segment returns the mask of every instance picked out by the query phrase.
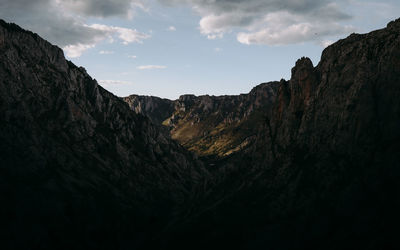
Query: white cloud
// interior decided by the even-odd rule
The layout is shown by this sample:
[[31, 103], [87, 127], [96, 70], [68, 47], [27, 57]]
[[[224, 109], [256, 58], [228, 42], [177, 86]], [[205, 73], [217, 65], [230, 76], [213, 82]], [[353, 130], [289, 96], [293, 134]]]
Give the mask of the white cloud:
[[[172, 6], [180, 4], [187, 4], [200, 16], [199, 31], [209, 39], [218, 39], [229, 33], [236, 35], [238, 41], [247, 44], [287, 44], [314, 41], [319, 42], [354, 31], [354, 28], [342, 24], [353, 17], [346, 13], [347, 9], [355, 14], [352, 21], [365, 29], [367, 24], [371, 26], [378, 22], [385, 23], [399, 14], [399, 7], [392, 1], [328, 0], [188, 0], [157, 0], [162, 4]], [[120, 40], [123, 44], [140, 43], [151, 37], [151, 31], [144, 33], [130, 27], [121, 27], [98, 24], [89, 25], [88, 20], [100, 20], [91, 18], [107, 18], [111, 17], [124, 18], [132, 18], [138, 10], [147, 12], [153, 1], [145, 0], [0, 0], [0, 17], [10, 22], [14, 22], [25, 28], [37, 33], [51, 42], [66, 49], [69, 55], [77, 56], [108, 38], [111, 42], [115, 39]], [[177, 30], [173, 25], [166, 29], [172, 31]]]
[[218, 33], [216, 34], [207, 34], [207, 39], [212, 40], [219, 39], [223, 38], [223, 33]]
[[114, 26], [109, 26], [101, 24], [91, 24], [93, 25], [88, 26], [97, 30], [102, 31], [109, 35], [110, 37], [114, 35], [115, 34], [117, 34], [119, 39], [121, 39], [125, 45], [135, 42], [138, 43], [142, 43], [142, 41], [151, 37], [150, 35], [143, 33], [139, 32], [135, 29], [132, 29]]
[[102, 50], [98, 52], [100, 53], [98, 54], [105, 55], [114, 54], [114, 51], [110, 51]]
[[237, 13], [223, 13], [218, 15], [213, 14], [209, 14], [203, 17], [199, 22], [200, 28], [201, 33], [205, 35], [210, 39], [222, 38], [224, 33], [231, 32], [234, 27], [239, 27], [245, 24], [248, 24], [248, 19], [247, 19], [240, 15], [238, 17]]
[[143, 33], [139, 32], [136, 30], [129, 29], [116, 27], [116, 30], [119, 34], [119, 38], [123, 40], [123, 42], [125, 45], [133, 42], [140, 43], [142, 43], [142, 41], [151, 37], [150, 35]]
[[222, 49], [220, 48], [214, 48], [214, 51], [217, 52], [217, 53], [222, 51]]
[[325, 40], [321, 42], [320, 45], [325, 48], [334, 43], [334, 41], [330, 40]]
[[[150, 35], [143, 33], [136, 31], [138, 30], [120, 27], [103, 25], [104, 24], [93, 24], [89, 26], [84, 24], [84, 27], [87, 27], [93, 30], [98, 31], [101, 35], [96, 36], [90, 43], [84, 44], [86, 43], [81, 43], [69, 45], [63, 47], [68, 57], [72, 58], [79, 57], [88, 49], [95, 47], [96, 44], [104, 40], [109, 39], [110, 41], [114, 41], [114, 36], [117, 36], [122, 42], [125, 45], [132, 43], [142, 43], [143, 40], [150, 38]], [[112, 51], [100, 51], [100, 54], [112, 54]]]
[[146, 11], [144, 4], [145, 0], [36, 0], [32, 1], [24, 0], [14, 0], [10, 1], [0, 1], [0, 16], [9, 22], [14, 22], [23, 27], [37, 33], [47, 40], [63, 48], [69, 57], [79, 57], [86, 50], [94, 47], [100, 42], [106, 39], [113, 41], [116, 36], [123, 44], [127, 44], [135, 42], [140, 43], [145, 39], [149, 39], [150, 35], [138, 31], [134, 29], [96, 24], [92, 25], [86, 24], [87, 19], [92, 16], [105, 18], [114, 16], [118, 17], [129, 18], [133, 11], [137, 9], [142, 9]]
[[135, 59], [138, 57], [135, 55], [128, 55], [128, 58]]
[[128, 81], [114, 80], [100, 80], [99, 83], [101, 85], [115, 85], [119, 84], [117, 85], [122, 84], [133, 84], [133, 83]]
[[225, 33], [235, 33], [239, 42], [247, 44], [286, 44], [299, 43], [312, 40], [319, 40], [323, 37], [348, 33], [350, 29], [340, 22], [351, 18], [337, 2], [344, 4], [345, 1], [317, 0], [303, 0], [299, 1], [287, 0], [192, 0], [165, 0], [161, 2], [171, 5], [184, 4], [191, 5], [194, 10], [200, 15], [199, 28], [200, 32], [209, 39], [213, 39], [222, 38]]
[[138, 66], [137, 69], [141, 70], [145, 70], [160, 69], [166, 69], [167, 67], [168, 66], [156, 65], [145, 65], [141, 66]]
[[176, 31], [176, 27], [172, 26], [170, 26], [166, 29], [169, 31]]
[[83, 52], [89, 49], [94, 47], [96, 45], [94, 44], [77, 44], [75, 45], [70, 45], [66, 46], [63, 48], [67, 56], [71, 58], [76, 58], [81, 56]]
[[310, 41], [320, 40], [321, 37], [327, 37], [342, 33], [349, 33], [355, 30], [353, 27], [341, 25], [335, 22], [323, 23], [316, 23], [303, 16], [292, 14], [288, 12], [279, 12], [266, 15], [263, 19], [269, 24], [264, 28], [257, 29], [252, 32], [239, 32], [237, 35], [237, 39], [240, 43], [247, 44], [255, 44], [278, 45], [292, 44]]

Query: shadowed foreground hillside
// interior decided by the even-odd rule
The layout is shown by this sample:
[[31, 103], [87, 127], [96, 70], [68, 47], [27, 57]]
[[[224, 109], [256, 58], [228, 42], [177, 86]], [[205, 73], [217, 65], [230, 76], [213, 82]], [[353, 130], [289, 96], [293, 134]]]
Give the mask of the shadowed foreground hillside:
[[23, 30], [17, 26], [0, 21], [0, 173], [1, 207], [2, 249], [88, 249], [92, 248], [115, 249], [148, 246], [151, 238], [158, 234], [191, 195], [194, 188], [206, 175], [202, 170], [202, 165], [194, 159], [190, 153], [157, 129], [147, 118], [130, 111], [127, 104], [101, 87], [81, 68], [64, 59], [62, 50], [50, 44], [35, 34]]
[[[291, 80], [261, 84], [247, 95], [214, 97], [185, 95], [175, 102], [152, 97], [131, 96], [121, 99], [104, 90], [84, 70], [65, 60], [62, 51], [39, 37], [12, 24], [0, 21], [0, 172], [2, 249], [313, 249], [397, 249], [400, 219], [400, 23], [399, 18], [384, 29], [361, 35], [353, 34], [325, 49], [318, 65], [314, 67], [308, 58], [300, 58], [292, 70]], [[205, 157], [207, 167], [184, 147]], [[168, 131], [182, 146], [170, 139]]]

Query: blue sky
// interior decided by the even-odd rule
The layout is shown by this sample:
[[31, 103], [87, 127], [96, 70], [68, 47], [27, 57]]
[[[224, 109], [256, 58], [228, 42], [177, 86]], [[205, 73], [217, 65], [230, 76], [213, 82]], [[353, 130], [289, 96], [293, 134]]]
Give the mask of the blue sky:
[[354, 32], [361, 33], [384, 27], [389, 21], [400, 17], [400, 1], [366, 1], [344, 0], [340, 1], [292, 0], [210, 0], [101, 0], [18, 0], [8, 1], [0, 0], [0, 17], [35, 32], [64, 49], [67, 57], [79, 66], [85, 67], [90, 75], [98, 80], [101, 85], [118, 96], [126, 96], [131, 94], [152, 95], [173, 99], [188, 93], [199, 95], [206, 94], [215, 95], [247, 93], [256, 85], [263, 82], [290, 78], [290, 71], [297, 59], [303, 56], [310, 57], [315, 65], [319, 62], [321, 53], [325, 46]]

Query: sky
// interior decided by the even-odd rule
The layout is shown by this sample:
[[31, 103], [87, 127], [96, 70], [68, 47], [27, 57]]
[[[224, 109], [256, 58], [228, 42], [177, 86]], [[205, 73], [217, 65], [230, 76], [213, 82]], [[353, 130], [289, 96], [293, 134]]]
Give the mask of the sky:
[[400, 17], [400, 0], [341, 0], [337, 1], [323, 0], [0, 0], [0, 18], [37, 33], [47, 40], [63, 49], [67, 59], [82, 67], [105, 88], [118, 96], [127, 96], [133, 94], [158, 96], [163, 98], [176, 99], [183, 94], [208, 95], [218, 95], [247, 93], [259, 83], [283, 79], [290, 79], [290, 72], [297, 59], [303, 56], [310, 57], [315, 66], [319, 61], [322, 50], [330, 44], [353, 33], [364, 33], [385, 27], [388, 22]]

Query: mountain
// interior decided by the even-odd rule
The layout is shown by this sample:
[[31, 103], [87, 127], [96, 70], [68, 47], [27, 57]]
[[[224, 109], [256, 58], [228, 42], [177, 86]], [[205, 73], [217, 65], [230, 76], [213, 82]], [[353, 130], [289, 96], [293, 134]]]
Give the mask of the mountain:
[[[168, 235], [172, 245], [184, 246], [190, 242], [196, 242], [196, 249], [203, 249], [208, 247], [242, 249], [399, 249], [398, 239], [400, 219], [400, 120], [400, 19], [388, 24], [386, 28], [366, 34], [354, 34], [331, 45], [323, 51], [320, 62], [314, 67], [310, 59], [303, 57], [295, 63], [290, 81], [281, 80], [277, 85], [276, 94], [269, 95], [266, 90], [262, 103], [271, 103], [259, 110], [261, 128], [249, 127], [257, 132], [246, 150], [237, 150], [222, 161], [217, 161], [218, 165], [210, 178], [211, 185], [202, 195], [185, 220], [176, 223], [174, 235]], [[227, 97], [204, 97], [184, 96], [174, 103], [186, 102], [190, 108], [180, 110], [180, 115], [166, 121], [173, 120], [171, 134], [187, 148], [202, 155], [206, 151], [193, 147], [199, 141], [207, 148], [218, 143], [224, 135], [223, 131], [229, 129], [229, 123], [214, 123], [212, 119], [214, 103]], [[227, 113], [235, 114], [241, 103], [235, 103]], [[203, 133], [192, 133], [196, 128], [196, 122], [202, 125]], [[207, 135], [218, 128], [213, 138]], [[220, 151], [213, 151], [217, 156]]]
[[131, 108], [135, 111], [135, 113], [143, 115], [149, 118], [155, 124], [160, 125], [175, 112], [175, 102], [168, 99], [163, 99], [158, 97], [152, 96], [147, 96], [131, 95], [131, 96], [123, 98], [124, 101], [128, 103]]
[[174, 101], [152, 97], [134, 96], [119, 98], [104, 90], [84, 70], [65, 60], [62, 51], [39, 37], [14, 25], [0, 21], [0, 205], [2, 249], [274, 249], [400, 249], [398, 239], [400, 218], [400, 23], [399, 19], [388, 24], [386, 28], [366, 34], [354, 34], [331, 45], [323, 51], [320, 62], [315, 67], [307, 57], [299, 59], [293, 68], [290, 80], [260, 84], [247, 95], [217, 97], [185, 95]]
[[202, 96], [186, 95], [181, 96], [178, 100], [172, 101], [150, 96], [141, 96], [133, 95], [123, 98], [136, 113], [145, 115], [157, 124], [167, 127], [170, 131], [171, 137], [176, 140], [187, 149], [201, 156], [213, 159], [227, 157], [233, 153], [245, 150], [249, 145], [253, 144], [259, 129], [263, 125], [265, 117], [271, 110], [278, 90], [279, 82], [262, 83], [256, 87], [248, 94], [243, 94], [235, 96], [212, 96], [206, 95]]
[[200, 162], [144, 116], [134, 113], [125, 102], [104, 89], [86, 73], [85, 69], [65, 60], [62, 50], [50, 44], [38, 36], [15, 25], [0, 20], [0, 165], [2, 249], [115, 249], [148, 246], [176, 212], [193, 194], [194, 187], [207, 175]]

